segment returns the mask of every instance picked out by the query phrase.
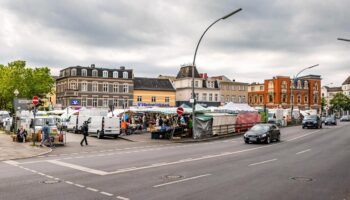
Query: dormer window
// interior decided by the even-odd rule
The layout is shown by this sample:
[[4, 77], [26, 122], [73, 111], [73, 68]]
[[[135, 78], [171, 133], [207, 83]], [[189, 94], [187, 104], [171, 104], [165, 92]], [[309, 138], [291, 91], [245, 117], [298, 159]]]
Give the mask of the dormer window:
[[76, 76], [77, 72], [75, 68], [71, 70], [71, 76]]
[[92, 72], [92, 76], [95, 77], [99, 76], [98, 75], [98, 71], [97, 70], [93, 70]]
[[103, 76], [104, 78], [108, 78], [108, 71], [104, 70], [106, 71], [103, 71]]
[[113, 78], [118, 78], [118, 73], [119, 72], [115, 71], [113, 73]]
[[128, 78], [128, 72], [123, 72], [123, 78], [126, 79]]
[[87, 76], [87, 70], [86, 69], [82, 69], [82, 76]]

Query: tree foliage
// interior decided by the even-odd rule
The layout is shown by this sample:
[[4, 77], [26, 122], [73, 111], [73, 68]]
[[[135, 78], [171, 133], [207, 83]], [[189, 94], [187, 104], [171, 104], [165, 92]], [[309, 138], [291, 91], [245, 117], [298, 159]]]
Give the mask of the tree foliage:
[[338, 111], [343, 110], [345, 111], [350, 110], [350, 98], [349, 98], [345, 95], [342, 93], [338, 93], [334, 95], [330, 102], [331, 108], [333, 110]]
[[3, 65], [0, 65], [0, 109], [5, 109], [7, 110], [12, 109], [13, 105], [12, 104], [15, 97], [14, 92], [17, 89], [19, 92], [18, 98], [25, 98], [30, 99], [34, 96], [45, 97], [47, 93], [51, 93], [54, 84], [54, 80], [51, 76], [49, 67], [32, 68], [26, 67], [26, 61], [20, 61], [9, 62], [7, 66]]

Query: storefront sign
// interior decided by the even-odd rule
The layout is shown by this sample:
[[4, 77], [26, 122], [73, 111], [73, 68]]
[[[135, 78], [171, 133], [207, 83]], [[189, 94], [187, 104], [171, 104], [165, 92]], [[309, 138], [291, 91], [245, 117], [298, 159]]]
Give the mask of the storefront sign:
[[167, 104], [158, 104], [144, 103], [137, 103], [137, 106], [140, 107], [146, 106], [147, 107], [153, 106], [164, 107], [168, 107], [171, 105]]
[[80, 105], [80, 100], [74, 99], [71, 100], [71, 105]]

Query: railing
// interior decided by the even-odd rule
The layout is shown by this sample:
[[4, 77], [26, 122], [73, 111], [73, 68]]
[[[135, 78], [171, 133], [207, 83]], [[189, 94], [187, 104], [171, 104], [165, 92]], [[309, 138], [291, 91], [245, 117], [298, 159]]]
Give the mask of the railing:
[[260, 123], [258, 121], [257, 123], [253, 123], [235, 124], [221, 125], [217, 126], [213, 126], [212, 129], [212, 134], [215, 135], [220, 135], [231, 134], [233, 133], [238, 135], [239, 134], [242, 132], [246, 131], [250, 128], [256, 124]]

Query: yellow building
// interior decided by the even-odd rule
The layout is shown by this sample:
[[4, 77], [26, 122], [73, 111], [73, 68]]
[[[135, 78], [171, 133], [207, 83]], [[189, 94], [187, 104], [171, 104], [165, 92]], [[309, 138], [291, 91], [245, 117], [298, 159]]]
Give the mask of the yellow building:
[[134, 80], [133, 101], [134, 106], [142, 107], [143, 106], [150, 106], [171, 107], [176, 105], [176, 101], [175, 96], [176, 96], [176, 92], [172, 84], [169, 79], [146, 78], [139, 78], [135, 77]]

